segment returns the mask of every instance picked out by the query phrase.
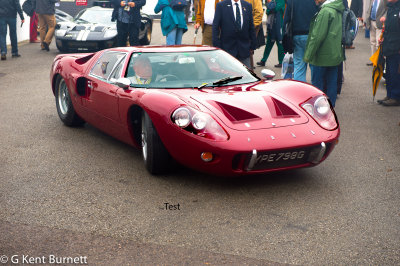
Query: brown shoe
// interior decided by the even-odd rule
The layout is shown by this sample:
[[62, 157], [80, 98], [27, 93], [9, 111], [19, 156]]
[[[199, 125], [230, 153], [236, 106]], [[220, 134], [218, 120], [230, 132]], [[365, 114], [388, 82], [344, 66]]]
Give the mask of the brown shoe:
[[265, 61], [260, 61], [256, 63], [258, 66], [265, 66]]
[[282, 68], [282, 64], [280, 63], [273, 66], [276, 68]]
[[49, 46], [46, 42], [41, 43], [43, 44], [43, 46], [44, 50], [49, 51], [50, 51]]
[[6, 60], [6, 54], [2, 54], [1, 56], [1, 60]]
[[377, 99], [377, 103], [381, 104], [385, 101], [389, 100], [390, 99], [386, 96], [385, 98], [378, 100]]
[[372, 63], [366, 63], [367, 66], [372, 66], [374, 64]]
[[347, 46], [344, 48], [349, 49], [355, 49], [355, 47], [353, 46]]
[[382, 105], [385, 106], [400, 106], [400, 100], [393, 99], [389, 99], [387, 100], [382, 102]]

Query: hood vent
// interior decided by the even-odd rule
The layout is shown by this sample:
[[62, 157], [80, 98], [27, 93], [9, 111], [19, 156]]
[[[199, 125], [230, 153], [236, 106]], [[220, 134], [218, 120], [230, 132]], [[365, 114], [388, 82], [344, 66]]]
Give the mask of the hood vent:
[[71, 30], [77, 31], [86, 30], [86, 26], [78, 25], [76, 26]]
[[291, 108], [285, 104], [278, 100], [272, 97], [264, 98], [270, 110], [272, 117], [279, 118], [290, 118], [299, 117], [299, 114], [297, 113]]
[[234, 123], [237, 122], [241, 122], [250, 120], [254, 120], [261, 119], [260, 117], [242, 109], [226, 104], [219, 102], [209, 101], [209, 103], [220, 110], [230, 121]]
[[105, 28], [105, 26], [96, 26], [94, 30], [94, 32], [102, 32]]

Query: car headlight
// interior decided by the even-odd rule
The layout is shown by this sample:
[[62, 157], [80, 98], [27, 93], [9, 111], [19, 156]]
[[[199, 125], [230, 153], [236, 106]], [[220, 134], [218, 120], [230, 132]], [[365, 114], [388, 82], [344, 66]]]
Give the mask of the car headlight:
[[66, 30], [62, 29], [58, 29], [60, 30], [56, 30], [55, 35], [58, 37], [62, 37], [66, 34]]
[[181, 128], [191, 133], [195, 134], [199, 136], [218, 141], [230, 139], [227, 133], [217, 121], [213, 117], [206, 113], [184, 106], [186, 107], [180, 107], [174, 111], [171, 117], [172, 122]]
[[207, 123], [207, 121], [208, 117], [205, 114], [198, 112], [193, 116], [192, 120], [192, 124], [194, 128], [198, 130], [202, 130], [206, 127]]
[[188, 109], [184, 108], [178, 108], [172, 115], [174, 123], [180, 127], [183, 128], [187, 127], [190, 123], [191, 121], [190, 112]]
[[338, 127], [338, 123], [333, 109], [331, 105], [326, 96], [322, 95], [317, 96], [313, 97], [300, 105], [319, 125], [325, 129], [329, 130], [333, 130]]
[[117, 30], [113, 29], [111, 29], [106, 31], [105, 30], [104, 37], [105, 38], [112, 38], [116, 36], [117, 34]]

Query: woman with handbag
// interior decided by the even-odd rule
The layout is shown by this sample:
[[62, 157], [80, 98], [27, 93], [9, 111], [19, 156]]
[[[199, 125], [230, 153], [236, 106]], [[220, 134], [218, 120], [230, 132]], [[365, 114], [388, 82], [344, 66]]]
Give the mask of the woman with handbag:
[[279, 63], [274, 67], [281, 68], [282, 66], [282, 61], [284, 56], [284, 52], [282, 44], [282, 36], [283, 16], [285, 8], [285, 0], [266, 0], [267, 11], [267, 40], [264, 51], [263, 57], [260, 62], [256, 62], [258, 66], [264, 66], [268, 58], [274, 44], [277, 43], [278, 51], [278, 59]]
[[166, 36], [166, 45], [180, 45], [182, 41], [183, 34], [187, 31], [187, 27], [184, 10], [180, 9], [173, 8], [170, 0], [158, 0], [157, 4], [154, 9], [155, 14], [162, 12], [161, 17], [161, 27], [163, 35]]

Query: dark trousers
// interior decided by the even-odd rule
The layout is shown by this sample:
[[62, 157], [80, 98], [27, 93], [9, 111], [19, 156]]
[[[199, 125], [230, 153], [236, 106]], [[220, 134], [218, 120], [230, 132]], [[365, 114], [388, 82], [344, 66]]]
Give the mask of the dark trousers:
[[[336, 66], [330, 67], [326, 67], [310, 65], [311, 67], [311, 75], [312, 85], [313, 85], [318, 88], [322, 91], [326, 93], [329, 98], [333, 106], [335, 106], [335, 104], [337, 96], [337, 90], [338, 68], [340, 67]], [[326, 83], [326, 88], [324, 86]], [[324, 90], [326, 89], [326, 92]]]
[[118, 46], [122, 47], [127, 45], [126, 44], [129, 36], [129, 40], [130, 46], [135, 46], [139, 45], [139, 26], [138, 28], [135, 24], [129, 23], [123, 23], [119, 21], [117, 21], [117, 28], [118, 36], [117, 34]]
[[386, 57], [386, 82], [387, 96], [388, 98], [392, 98], [398, 100], [400, 100], [400, 54], [394, 54], [396, 55], [391, 55]]
[[0, 17], [0, 44], [1, 54], [3, 55], [7, 54], [7, 47], [6, 42], [7, 32], [7, 28], [8, 26], [10, 31], [9, 33], [11, 42], [12, 52], [13, 55], [18, 54], [18, 46], [17, 37], [16, 24], [17, 18], [15, 17]]

